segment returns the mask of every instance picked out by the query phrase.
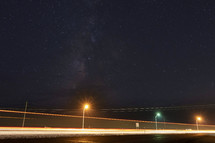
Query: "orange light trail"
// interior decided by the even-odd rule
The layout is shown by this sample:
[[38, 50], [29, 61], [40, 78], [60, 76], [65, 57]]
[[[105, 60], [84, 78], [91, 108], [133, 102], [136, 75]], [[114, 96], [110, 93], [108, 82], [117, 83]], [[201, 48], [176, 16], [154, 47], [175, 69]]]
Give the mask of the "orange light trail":
[[[0, 118], [4, 118], [17, 119], [24, 119], [21, 117], [17, 117], [5, 116], [0, 116]], [[33, 119], [31, 118], [25, 118], [28, 119]]]

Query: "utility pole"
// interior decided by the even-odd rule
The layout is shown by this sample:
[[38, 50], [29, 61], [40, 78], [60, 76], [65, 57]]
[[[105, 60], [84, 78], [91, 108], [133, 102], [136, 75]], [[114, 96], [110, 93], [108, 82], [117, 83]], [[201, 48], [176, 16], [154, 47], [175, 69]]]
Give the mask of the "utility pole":
[[24, 127], [25, 123], [26, 114], [28, 102], [26, 101], [24, 114], [23, 120], [22, 127]]

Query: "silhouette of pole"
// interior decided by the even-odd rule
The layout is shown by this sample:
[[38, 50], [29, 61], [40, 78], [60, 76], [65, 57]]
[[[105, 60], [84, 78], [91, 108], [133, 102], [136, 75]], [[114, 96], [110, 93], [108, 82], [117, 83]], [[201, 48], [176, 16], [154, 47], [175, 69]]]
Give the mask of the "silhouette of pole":
[[24, 127], [25, 123], [26, 114], [28, 102], [26, 100], [25, 108], [24, 117], [23, 118], [22, 127]]

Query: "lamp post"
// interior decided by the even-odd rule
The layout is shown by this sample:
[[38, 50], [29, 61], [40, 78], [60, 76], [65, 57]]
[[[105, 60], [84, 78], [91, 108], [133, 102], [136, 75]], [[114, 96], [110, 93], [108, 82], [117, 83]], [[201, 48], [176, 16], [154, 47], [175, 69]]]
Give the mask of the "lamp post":
[[84, 123], [85, 111], [86, 110], [90, 107], [88, 106], [90, 105], [86, 104], [83, 109], [83, 116], [82, 125], [82, 129], [84, 129]]
[[202, 119], [201, 117], [196, 117], [196, 126], [198, 131], [199, 129], [199, 121], [203, 120]]
[[156, 129], [157, 131], [157, 118], [161, 116], [161, 114], [160, 113], [156, 113], [155, 119]]
[[24, 127], [25, 123], [26, 114], [28, 102], [26, 101], [25, 109], [24, 114], [23, 120], [22, 127]]

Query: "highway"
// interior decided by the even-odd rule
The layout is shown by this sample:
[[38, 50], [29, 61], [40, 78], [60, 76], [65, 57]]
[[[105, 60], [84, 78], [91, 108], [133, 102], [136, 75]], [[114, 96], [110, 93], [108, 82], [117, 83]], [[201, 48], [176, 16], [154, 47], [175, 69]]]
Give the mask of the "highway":
[[200, 131], [194, 130], [155, 130], [145, 129], [147, 130], [139, 129], [92, 129], [64, 128], [43, 128], [23, 127], [25, 128], [19, 127], [0, 127], [0, 139], [11, 138], [33, 138], [52, 137], [64, 137], [83, 136], [98, 136], [117, 135], [134, 135], [153, 134], [200, 134], [198, 133], [205, 134], [215, 134], [215, 130], [198, 130]]

